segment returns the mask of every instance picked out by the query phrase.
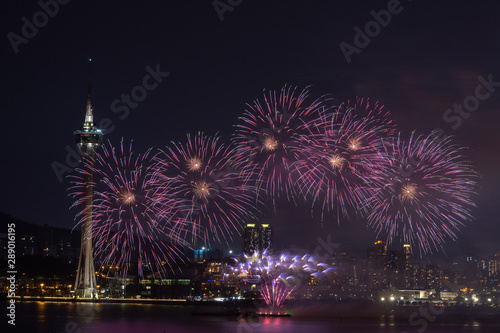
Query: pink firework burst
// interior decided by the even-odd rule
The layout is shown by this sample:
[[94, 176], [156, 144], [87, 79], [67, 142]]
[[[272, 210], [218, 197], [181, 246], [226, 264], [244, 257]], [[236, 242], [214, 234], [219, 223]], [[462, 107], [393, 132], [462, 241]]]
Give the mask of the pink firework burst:
[[471, 212], [475, 205], [473, 199], [476, 193], [478, 175], [473, 169], [471, 163], [462, 156], [463, 149], [453, 143], [451, 137], [440, 137], [436, 131], [427, 136], [416, 136], [413, 132], [408, 141], [404, 141], [399, 138], [387, 152], [387, 158], [390, 163], [388, 168], [384, 170], [384, 183], [370, 200], [371, 212], [369, 216], [369, 225], [379, 234], [386, 234], [388, 244], [396, 239], [410, 244], [414, 244], [418, 246], [420, 253], [426, 253], [442, 247], [446, 239], [456, 240], [459, 229], [467, 222], [473, 219]]
[[266, 281], [263, 282], [260, 287], [260, 292], [264, 300], [269, 307], [273, 310], [280, 309], [287, 298], [288, 298], [295, 288], [296, 287], [289, 287], [284, 283], [279, 280], [280, 279], [274, 278], [276, 279], [272, 279], [270, 284]]
[[291, 174], [292, 164], [299, 159], [298, 137], [306, 131], [308, 122], [318, 116], [320, 110], [324, 108], [323, 98], [313, 100], [306, 89], [298, 93], [296, 88], [284, 86], [280, 92], [272, 91], [264, 94], [263, 98], [252, 103], [244, 113], [235, 129], [232, 140], [236, 148], [234, 159], [235, 166], [240, 170], [246, 182], [255, 185], [258, 195], [265, 195], [272, 198], [273, 202], [282, 195], [289, 200], [295, 200], [296, 190]]
[[323, 220], [324, 212], [336, 212], [338, 222], [341, 215], [348, 217], [352, 214], [367, 213], [366, 201], [373, 195], [373, 189], [379, 185], [381, 172], [376, 171], [382, 169], [388, 164], [383, 154], [386, 139], [392, 134], [392, 126], [389, 120], [378, 118], [378, 112], [367, 111], [367, 103], [360, 100], [358, 104], [364, 107], [363, 112], [358, 111], [354, 108], [343, 104], [338, 108], [321, 113], [319, 117], [308, 124], [308, 133], [300, 137], [303, 157], [294, 164], [294, 170], [297, 174], [297, 186], [305, 197], [312, 201], [312, 209], [318, 206]]
[[[85, 237], [93, 237], [96, 258], [104, 268], [112, 267], [126, 277], [130, 269], [142, 277], [147, 273], [163, 275], [166, 267], [172, 268], [175, 262], [184, 258], [180, 246], [189, 246], [173, 230], [171, 226], [173, 214], [176, 208], [175, 201], [171, 199], [162, 206], [155, 204], [154, 197], [156, 190], [151, 181], [152, 174], [153, 156], [152, 149], [147, 150], [144, 154], [134, 154], [132, 150], [132, 143], [127, 150], [122, 142], [118, 150], [109, 142], [93, 157], [89, 161], [90, 169], [93, 173], [93, 207], [91, 229], [91, 234]], [[79, 209], [87, 198], [85, 192], [87, 170], [77, 169], [78, 174], [73, 177], [70, 195], [76, 199], [72, 206]], [[82, 223], [85, 215], [83, 211], [78, 211], [76, 218], [78, 222]]]
[[[232, 236], [234, 231], [239, 232], [242, 225], [247, 218], [253, 218], [254, 206], [254, 186], [244, 184], [240, 176], [231, 163], [230, 158], [232, 154], [231, 149], [221, 144], [219, 136], [207, 136], [199, 132], [194, 138], [188, 135], [186, 144], [174, 143], [161, 154], [157, 158], [155, 181], [160, 187], [164, 183], [168, 183], [169, 187], [161, 188], [157, 197], [161, 206], [168, 206], [168, 199], [174, 197], [179, 201], [181, 209], [177, 212], [177, 217], [189, 224], [194, 242], [201, 238], [208, 243], [212, 240], [221, 241]], [[167, 203], [162, 201], [167, 197]]]

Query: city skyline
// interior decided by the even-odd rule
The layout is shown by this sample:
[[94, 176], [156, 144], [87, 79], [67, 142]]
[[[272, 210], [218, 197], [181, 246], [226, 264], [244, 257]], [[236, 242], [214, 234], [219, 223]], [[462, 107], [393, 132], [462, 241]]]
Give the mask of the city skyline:
[[[420, 291], [420, 301], [436, 298], [435, 294], [447, 301], [453, 301], [461, 295], [484, 293], [480, 300], [486, 302], [485, 295], [494, 295], [498, 284], [500, 264], [500, 250], [485, 257], [468, 256], [459, 260], [442, 263], [430, 262], [423, 262], [409, 252], [410, 245], [406, 245], [398, 250], [389, 250], [384, 241], [377, 241], [370, 245], [366, 244], [366, 253], [362, 257], [346, 253], [337, 248], [331, 251], [327, 248], [317, 248], [309, 253], [302, 250], [276, 251], [273, 255], [267, 251], [250, 253], [223, 253], [217, 250], [204, 248], [193, 252], [194, 256], [176, 270], [163, 277], [169, 286], [174, 280], [180, 283], [180, 290], [175, 291], [180, 298], [193, 297], [199, 293], [210, 298], [225, 297], [222, 293], [224, 285], [248, 289], [234, 279], [242, 274], [254, 284], [255, 278], [251, 271], [262, 279], [270, 281], [287, 272], [298, 277], [302, 282], [296, 281], [291, 284], [300, 287], [292, 294], [296, 297], [309, 299], [318, 293], [324, 299], [368, 299], [374, 301], [388, 301], [397, 290], [405, 297], [405, 302], [412, 301], [408, 295]], [[50, 228], [44, 227], [43, 233], [35, 232], [26, 233], [25, 229], [20, 222], [16, 222], [20, 236], [18, 242], [18, 254], [21, 262], [33, 262], [34, 258], [39, 262], [35, 266], [50, 262], [53, 271], [38, 268], [27, 270], [22, 279], [21, 295], [33, 296], [45, 290], [48, 296], [60, 296], [64, 297], [73, 293], [75, 272], [70, 273], [69, 267], [76, 266], [79, 251], [68, 237], [60, 233], [55, 237]], [[151, 271], [151, 275], [141, 277], [141, 288], [137, 285], [135, 273], [119, 278], [126, 287], [123, 296], [132, 297], [142, 288], [141, 295], [145, 298], [151, 297], [158, 298], [161, 294], [150, 294], [150, 289], [143, 287], [150, 285], [157, 275]], [[99, 294], [100, 299], [105, 296], [114, 288], [113, 280], [102, 279], [107, 275], [111, 278], [119, 276], [119, 271], [109, 270], [103, 268], [97, 271]], [[328, 286], [331, 282], [336, 287], [329, 291], [320, 286]], [[6, 243], [6, 239], [1, 238], [0, 243], [3, 247]], [[59, 262], [46, 260], [59, 257]], [[203, 290], [214, 292], [210, 294], [203, 294]], [[223, 278], [227, 274], [231, 275], [232, 279]], [[311, 274], [310, 279], [305, 276], [305, 272]], [[153, 284], [161, 284], [162, 278]], [[202, 288], [198, 285], [202, 277]], [[186, 288], [191, 284], [195, 289]], [[105, 265], [99, 261], [97, 265]], [[197, 290], [193, 296], [192, 290]], [[162, 292], [161, 288], [155, 292]]]

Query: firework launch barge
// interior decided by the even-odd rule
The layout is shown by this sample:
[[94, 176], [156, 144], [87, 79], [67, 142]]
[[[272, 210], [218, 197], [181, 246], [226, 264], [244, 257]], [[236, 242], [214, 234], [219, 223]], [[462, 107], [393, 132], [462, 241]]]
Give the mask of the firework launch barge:
[[273, 310], [269, 308], [263, 308], [258, 302], [254, 301], [243, 300], [241, 301], [202, 301], [194, 302], [193, 315], [222, 316], [256, 316], [279, 317], [290, 317], [291, 315], [283, 310]]

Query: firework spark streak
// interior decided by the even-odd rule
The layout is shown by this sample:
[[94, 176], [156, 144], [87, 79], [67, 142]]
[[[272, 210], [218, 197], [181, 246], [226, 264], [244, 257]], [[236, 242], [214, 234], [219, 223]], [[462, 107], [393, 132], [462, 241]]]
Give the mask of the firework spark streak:
[[[172, 265], [175, 261], [184, 258], [177, 246], [189, 246], [186, 242], [177, 236], [169, 225], [176, 206], [174, 199], [164, 199], [163, 206], [156, 205], [153, 199], [155, 189], [152, 185], [151, 179], [152, 175], [153, 156], [151, 148], [143, 154], [135, 155], [132, 151], [132, 145], [125, 149], [122, 141], [120, 148], [116, 149], [110, 143], [103, 145], [102, 149], [90, 162], [94, 180], [94, 188], [92, 229], [92, 235], [85, 236], [94, 238], [95, 257], [100, 260], [104, 268], [114, 267], [125, 276], [136, 261], [137, 263], [137, 274], [144, 276], [145, 272], [165, 274], [165, 265], [172, 269]], [[79, 169], [74, 177], [70, 188], [71, 196], [76, 199], [72, 207], [80, 208], [85, 200], [85, 170]], [[83, 211], [77, 213], [76, 219], [83, 219]]]
[[365, 201], [373, 195], [373, 190], [379, 183], [377, 176], [387, 163], [381, 154], [384, 149], [384, 139], [393, 133], [393, 126], [386, 113], [382, 112], [382, 108], [375, 102], [372, 107], [370, 102], [359, 98], [355, 103], [343, 103], [340, 107], [322, 112], [318, 118], [308, 124], [308, 133], [300, 137], [301, 145], [304, 151], [303, 158], [296, 162], [293, 169], [297, 174], [297, 186], [306, 198], [312, 198], [312, 208], [319, 206], [322, 218], [325, 212], [336, 212], [338, 222], [341, 214], [347, 218], [350, 213], [366, 213]]
[[[194, 138], [188, 135], [186, 144], [174, 143], [156, 158], [157, 163], [155, 167], [155, 180], [159, 188], [156, 199], [161, 206], [166, 207], [170, 198], [175, 197], [180, 203], [179, 218], [191, 225], [192, 236], [195, 243], [201, 237], [207, 244], [212, 240], [220, 241], [227, 238], [231, 238], [234, 231], [239, 231], [245, 220], [253, 217], [255, 191], [253, 186], [244, 184], [240, 176], [235, 170], [230, 161], [232, 150], [221, 144], [219, 136], [207, 136], [199, 132]], [[162, 187], [164, 183], [170, 184], [168, 187]], [[166, 198], [167, 202], [162, 201]]]
[[266, 195], [274, 201], [283, 194], [288, 200], [295, 200], [296, 188], [290, 174], [292, 165], [299, 157], [298, 136], [306, 130], [308, 122], [317, 116], [324, 107], [322, 98], [314, 100], [310, 98], [307, 89], [297, 94], [295, 88], [285, 86], [279, 92], [270, 92], [264, 95], [263, 100], [255, 100], [248, 108], [240, 119], [232, 139], [236, 147], [234, 159], [235, 165], [242, 173], [247, 183], [255, 184], [258, 195]]
[[389, 167], [384, 170], [384, 183], [370, 201], [372, 211], [369, 217], [369, 225], [376, 230], [378, 234], [386, 233], [388, 243], [398, 238], [403, 242], [417, 245], [421, 253], [426, 253], [442, 247], [446, 239], [455, 240], [460, 227], [472, 219], [471, 211], [475, 206], [473, 199], [477, 185], [477, 173], [473, 171], [471, 164], [461, 154], [463, 149], [452, 142], [451, 137], [445, 137], [436, 141], [436, 132], [426, 136], [417, 136], [413, 133], [407, 142], [399, 138], [387, 152], [387, 157], [390, 163]]
[[290, 295], [294, 291], [295, 287], [290, 288], [276, 279], [272, 279], [270, 287], [266, 280], [261, 286], [260, 291], [262, 296], [267, 305], [271, 307], [272, 310], [278, 309], [282, 307], [283, 303]]

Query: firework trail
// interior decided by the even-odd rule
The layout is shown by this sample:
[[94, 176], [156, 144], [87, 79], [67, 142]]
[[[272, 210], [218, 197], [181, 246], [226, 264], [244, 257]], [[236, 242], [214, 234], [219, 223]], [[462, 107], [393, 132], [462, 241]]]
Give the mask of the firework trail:
[[[189, 224], [192, 232], [193, 242], [197, 242], [200, 237], [208, 244], [213, 240], [220, 242], [232, 237], [234, 231], [238, 232], [246, 219], [253, 218], [255, 191], [253, 186], [244, 183], [232, 165], [230, 159], [233, 151], [220, 143], [220, 136], [207, 136], [200, 132], [194, 138], [188, 135], [186, 144], [174, 143], [156, 158], [155, 182], [158, 186], [158, 194], [156, 198], [161, 206], [168, 206], [168, 200], [174, 196], [180, 202], [177, 217]], [[170, 185], [166, 187], [160, 187], [165, 183]], [[167, 202], [161, 202], [166, 198]]]
[[312, 210], [319, 209], [321, 213], [321, 221], [326, 212], [336, 212], [338, 222], [341, 216], [348, 217], [352, 214], [367, 213], [366, 201], [373, 195], [373, 190], [380, 184], [380, 180], [375, 177], [384, 174], [376, 171], [386, 167], [388, 160], [380, 153], [385, 151], [384, 144], [393, 133], [394, 127], [388, 116], [376, 102], [373, 107], [368, 100], [359, 99], [354, 102], [343, 103], [338, 108], [326, 110], [315, 120], [308, 124], [308, 133], [300, 137], [301, 145], [304, 151], [303, 157], [296, 162], [293, 169], [297, 174], [297, 186], [302, 194], [312, 202]]
[[260, 292], [264, 300], [269, 307], [273, 310], [281, 308], [284, 302], [290, 295], [295, 289], [295, 286], [291, 288], [282, 283], [277, 279], [272, 279], [270, 287], [266, 280], [260, 287]]
[[[102, 146], [102, 150], [92, 158], [89, 164], [92, 165], [94, 194], [93, 203], [92, 234], [85, 237], [93, 237], [96, 258], [101, 261], [102, 267], [112, 267], [125, 276], [137, 261], [137, 275], [144, 276], [145, 272], [152, 273], [164, 274], [167, 266], [171, 269], [176, 260], [182, 260], [183, 256], [178, 246], [189, 246], [171, 230], [172, 216], [176, 208], [175, 201], [171, 199], [162, 206], [156, 205], [153, 199], [155, 190], [151, 182], [153, 159], [152, 149], [147, 150], [144, 154], [134, 154], [132, 150], [132, 142], [127, 150], [122, 142], [118, 150], [109, 143]], [[86, 170], [78, 169], [71, 183], [70, 194], [75, 200], [72, 208], [80, 209], [86, 199], [84, 190], [87, 185], [85, 181]], [[83, 223], [84, 211], [79, 211], [76, 217], [78, 223]]]
[[385, 110], [384, 106], [377, 101], [372, 101], [368, 98], [357, 97], [353, 100], [349, 100], [340, 104], [338, 108], [341, 113], [349, 112], [360, 120], [360, 118], [370, 123], [370, 127], [375, 129], [380, 128], [384, 132], [384, 136], [394, 136], [396, 132], [396, 123], [393, 121], [389, 112]]
[[296, 188], [290, 174], [292, 165], [299, 157], [298, 136], [306, 130], [308, 122], [317, 116], [324, 107], [323, 99], [311, 99], [307, 89], [297, 93], [296, 88], [284, 86], [280, 92], [275, 92], [264, 93], [263, 99], [254, 101], [239, 119], [239, 123], [236, 127], [232, 140], [236, 148], [234, 159], [235, 166], [241, 171], [245, 182], [256, 185], [257, 195], [265, 195], [274, 201], [282, 195], [291, 201], [295, 200]]
[[463, 149], [452, 142], [451, 137], [444, 137], [440, 139], [436, 131], [427, 136], [416, 136], [413, 132], [408, 141], [404, 141], [399, 138], [387, 152], [388, 159], [390, 163], [389, 167], [383, 171], [385, 175], [384, 183], [370, 201], [370, 205], [372, 210], [369, 216], [369, 224], [378, 234], [387, 233], [387, 244], [397, 239], [407, 243], [417, 245], [421, 254], [429, 252], [442, 247], [446, 239], [456, 240], [459, 228], [472, 219], [471, 211], [475, 205], [473, 199], [477, 185], [477, 173], [473, 171], [470, 163], [461, 154]]

